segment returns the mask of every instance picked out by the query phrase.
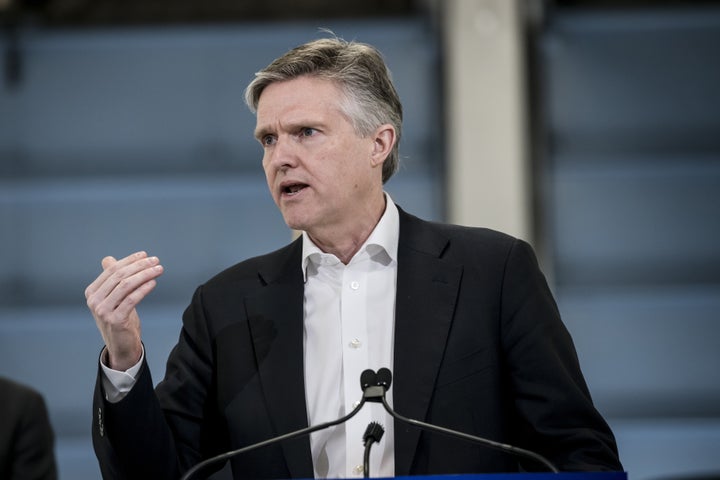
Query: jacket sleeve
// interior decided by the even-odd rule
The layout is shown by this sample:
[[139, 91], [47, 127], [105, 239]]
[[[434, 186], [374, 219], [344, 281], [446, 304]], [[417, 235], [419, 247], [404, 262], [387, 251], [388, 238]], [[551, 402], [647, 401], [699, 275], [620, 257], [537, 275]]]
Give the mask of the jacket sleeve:
[[518, 422], [516, 444], [545, 455], [560, 469], [565, 471], [622, 470], [614, 437], [609, 427], [594, 406], [581, 370], [573, 342], [561, 319], [557, 306], [530, 246], [523, 241], [515, 240], [507, 258], [503, 280], [501, 305], [502, 341], [510, 376]]
[[139, 479], [177, 479], [179, 474], [173, 439], [154, 392], [151, 374], [146, 362], [144, 361], [134, 386], [122, 400], [116, 403], [111, 403], [106, 400], [102, 385], [102, 373], [99, 366], [94, 395], [92, 435], [94, 449], [99, 462], [102, 475], [104, 480]]
[[196, 292], [190, 305], [185, 311], [179, 341], [170, 354], [164, 379], [154, 388], [150, 370], [145, 359], [134, 386], [123, 399], [116, 403], [106, 401], [99, 368], [94, 397], [92, 435], [94, 447], [104, 479], [151, 479], [155, 480], [170, 479], [176, 480], [183, 472], [204, 459], [214, 455], [226, 447], [214, 401], [212, 347], [202, 303], [202, 286]]

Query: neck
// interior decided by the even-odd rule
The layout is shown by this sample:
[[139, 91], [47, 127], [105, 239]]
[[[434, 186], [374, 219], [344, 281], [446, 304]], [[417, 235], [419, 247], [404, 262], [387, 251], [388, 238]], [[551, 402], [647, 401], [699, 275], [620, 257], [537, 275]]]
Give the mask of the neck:
[[325, 232], [307, 232], [310, 238], [323, 252], [333, 254], [344, 264], [348, 264], [361, 247], [369, 237], [377, 225], [385, 211], [386, 203], [384, 193], [378, 207], [375, 207], [369, 214], [364, 216], [365, 220], [357, 219], [352, 219], [350, 228], [340, 228]]

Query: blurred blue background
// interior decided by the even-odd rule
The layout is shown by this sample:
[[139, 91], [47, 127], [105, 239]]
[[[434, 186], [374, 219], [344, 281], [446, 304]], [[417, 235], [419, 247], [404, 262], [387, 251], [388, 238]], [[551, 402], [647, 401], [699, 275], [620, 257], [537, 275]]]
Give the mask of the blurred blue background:
[[[255, 72], [290, 47], [321, 35], [318, 27], [326, 27], [343, 37], [374, 44], [386, 55], [405, 108], [402, 170], [386, 187], [397, 203], [419, 216], [440, 221], [448, 218], [446, 168], [454, 159], [445, 155], [445, 30], [452, 27], [441, 21], [446, 2], [375, 2], [348, 2], [345, 8], [316, 0], [290, 13], [288, 1], [212, 16], [210, 7], [160, 9], [161, 2], [133, 3], [137, 11], [68, 2], [14, 2], [1, 2], [3, 82], [0, 92], [0, 374], [33, 386], [46, 397], [57, 439], [56, 452], [62, 480], [97, 479], [99, 474], [90, 441], [91, 395], [102, 341], [85, 306], [84, 288], [98, 273], [104, 255], [123, 256], [141, 248], [161, 258], [166, 271], [155, 293], [142, 304], [143, 333], [155, 381], [160, 380], [167, 354], [177, 338], [182, 311], [196, 286], [218, 271], [242, 259], [282, 246], [291, 238], [265, 187], [260, 149], [252, 137], [254, 119], [242, 102], [242, 91]], [[656, 479], [720, 472], [720, 217], [717, 212], [720, 196], [720, 9], [711, 2], [685, 2], [671, 9], [663, 2], [604, 2], [516, 0], [527, 7], [523, 30], [527, 63], [526, 74], [533, 231], [532, 239], [575, 341], [593, 397], [617, 434], [622, 460], [633, 479]], [[288, 7], [276, 22], [273, 7]]]

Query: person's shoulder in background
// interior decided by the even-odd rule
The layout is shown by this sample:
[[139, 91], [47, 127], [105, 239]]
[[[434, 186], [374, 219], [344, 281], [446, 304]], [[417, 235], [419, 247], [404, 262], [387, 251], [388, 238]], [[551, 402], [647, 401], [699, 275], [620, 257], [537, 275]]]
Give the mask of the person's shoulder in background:
[[0, 417], [0, 479], [54, 480], [58, 477], [54, 452], [54, 435], [44, 399], [40, 393], [30, 387], [8, 379], [0, 377], [0, 403], [2, 410]]

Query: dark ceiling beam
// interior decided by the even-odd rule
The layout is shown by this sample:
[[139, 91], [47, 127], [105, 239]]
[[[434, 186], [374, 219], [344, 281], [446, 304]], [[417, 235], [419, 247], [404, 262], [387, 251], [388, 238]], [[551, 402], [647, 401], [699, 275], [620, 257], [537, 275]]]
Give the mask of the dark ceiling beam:
[[19, 10], [23, 18], [32, 17], [34, 22], [50, 26], [71, 26], [169, 24], [224, 23], [251, 21], [269, 21], [314, 18], [365, 18], [410, 15], [416, 13], [424, 2], [416, 0], [250, 0], [0, 0], [10, 4], [12, 9]]

